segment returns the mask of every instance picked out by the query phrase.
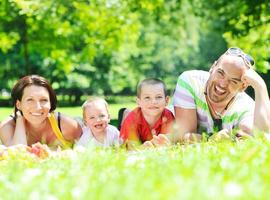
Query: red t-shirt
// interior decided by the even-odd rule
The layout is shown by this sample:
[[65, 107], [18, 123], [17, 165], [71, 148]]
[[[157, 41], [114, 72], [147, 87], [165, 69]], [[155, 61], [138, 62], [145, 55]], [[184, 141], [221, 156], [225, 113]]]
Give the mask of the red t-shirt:
[[161, 133], [163, 134], [167, 134], [169, 130], [169, 128], [171, 124], [174, 120], [174, 118], [173, 114], [169, 110], [165, 108], [161, 115], [161, 116], [156, 122], [152, 129], [150, 129], [150, 127], [144, 117], [140, 107], [136, 107], [133, 111], [129, 113], [127, 117], [124, 121], [121, 127], [120, 133], [120, 137], [125, 141], [130, 140], [143, 142], [151, 140], [153, 137], [153, 135], [157, 135]]

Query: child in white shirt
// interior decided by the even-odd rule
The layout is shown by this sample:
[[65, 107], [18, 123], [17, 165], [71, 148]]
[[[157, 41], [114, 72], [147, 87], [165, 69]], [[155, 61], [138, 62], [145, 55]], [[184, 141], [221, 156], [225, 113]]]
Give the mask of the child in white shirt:
[[110, 120], [110, 116], [108, 112], [108, 106], [107, 102], [103, 99], [98, 97], [94, 97], [89, 99], [82, 105], [83, 113], [83, 118], [85, 126], [84, 128], [83, 126], [83, 133], [79, 140], [76, 143], [76, 145], [86, 146], [91, 145], [107, 147], [114, 146], [118, 146], [121, 144], [121, 140], [119, 136], [119, 132], [117, 128], [109, 124]]

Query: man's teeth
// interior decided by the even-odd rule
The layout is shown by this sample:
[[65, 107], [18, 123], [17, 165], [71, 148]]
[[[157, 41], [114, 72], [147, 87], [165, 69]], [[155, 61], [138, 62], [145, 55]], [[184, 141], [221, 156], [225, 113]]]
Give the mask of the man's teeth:
[[216, 86], [215, 88], [218, 93], [225, 93], [225, 90], [221, 89], [220, 87]]

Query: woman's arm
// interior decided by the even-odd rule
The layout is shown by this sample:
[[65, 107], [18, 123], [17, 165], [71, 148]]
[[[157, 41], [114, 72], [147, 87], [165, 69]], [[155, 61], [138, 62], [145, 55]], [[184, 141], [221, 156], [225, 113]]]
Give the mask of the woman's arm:
[[72, 118], [61, 114], [60, 124], [62, 132], [63, 135], [66, 140], [73, 142], [77, 139], [79, 139], [82, 134], [82, 128], [78, 122], [74, 119]]
[[0, 138], [5, 146], [10, 146], [18, 144], [22, 144], [27, 145], [27, 141], [25, 128], [24, 117], [19, 114], [17, 114], [17, 117], [16, 122], [11, 118], [10, 117], [2, 122], [0, 126]]

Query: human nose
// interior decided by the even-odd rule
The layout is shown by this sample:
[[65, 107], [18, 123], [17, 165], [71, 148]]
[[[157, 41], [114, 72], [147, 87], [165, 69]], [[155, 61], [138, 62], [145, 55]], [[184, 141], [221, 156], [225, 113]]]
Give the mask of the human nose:
[[35, 102], [35, 106], [37, 109], [41, 109], [42, 107], [42, 106], [41, 102], [37, 101]]
[[151, 100], [151, 104], [152, 103], [154, 104], [158, 102], [157, 98], [152, 98]]
[[219, 83], [221, 87], [225, 87], [224, 88], [228, 86], [229, 82], [229, 79], [227, 77], [223, 77], [225, 78], [220, 79]]

